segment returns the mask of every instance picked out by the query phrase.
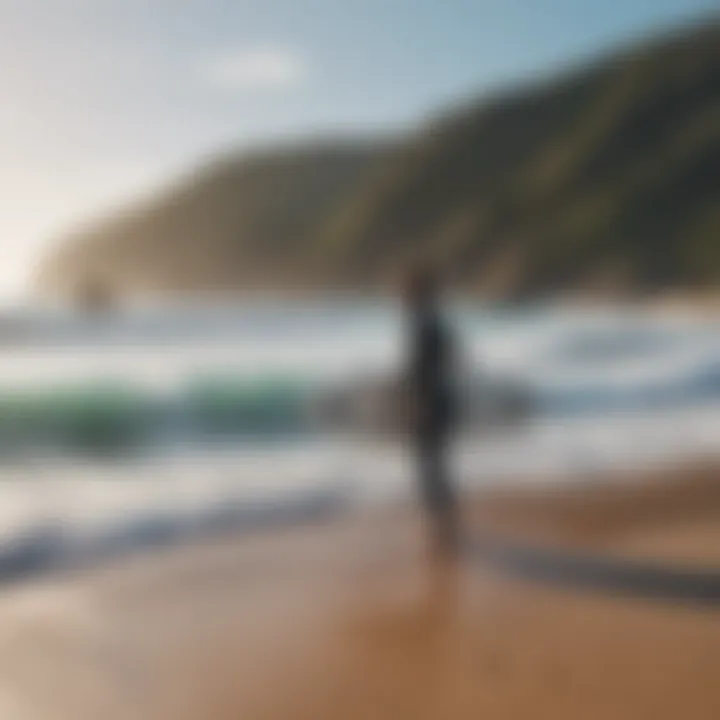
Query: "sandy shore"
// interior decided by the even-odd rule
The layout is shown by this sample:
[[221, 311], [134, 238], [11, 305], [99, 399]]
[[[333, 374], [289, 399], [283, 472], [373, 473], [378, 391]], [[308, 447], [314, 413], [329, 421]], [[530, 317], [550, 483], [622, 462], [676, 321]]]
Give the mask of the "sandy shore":
[[[47, 580], [6, 591], [0, 599], [0, 716], [5, 720], [223, 719], [286, 718], [308, 720], [489, 718], [515, 720], [673, 719], [716, 720], [720, 714], [720, 610], [534, 584], [503, 576], [474, 555], [453, 564], [432, 564], [424, 550], [422, 525], [412, 510], [396, 510], [338, 519], [320, 525], [157, 552], [90, 573]], [[720, 506], [714, 470], [698, 469], [629, 484], [599, 483], [581, 493], [538, 490], [468, 499], [468, 532], [482, 521], [551, 544], [708, 565], [720, 554]]]
[[699, 463], [695, 465], [635, 475], [630, 479], [619, 476], [599, 477], [596, 481], [573, 485], [551, 485], [491, 492], [471, 504], [469, 511], [469, 525], [487, 527], [545, 545], [580, 549], [612, 555], [671, 561], [675, 564], [720, 567], [720, 469], [715, 465]]

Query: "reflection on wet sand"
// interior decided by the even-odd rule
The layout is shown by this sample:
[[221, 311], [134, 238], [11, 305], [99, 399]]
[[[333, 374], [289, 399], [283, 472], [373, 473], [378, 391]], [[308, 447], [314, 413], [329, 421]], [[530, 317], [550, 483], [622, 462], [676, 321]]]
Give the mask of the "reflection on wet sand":
[[[6, 593], [0, 604], [0, 699], [20, 717], [82, 720], [100, 717], [172, 720], [257, 718], [319, 720], [324, 718], [441, 720], [485, 717], [552, 720], [626, 718], [713, 720], [719, 715], [720, 624], [718, 610], [512, 580], [488, 569], [481, 557], [462, 557], [454, 562], [434, 562], [425, 550], [422, 524], [411, 510], [388, 510], [240, 539], [229, 537], [191, 547], [162, 550], [101, 572], [50, 580]], [[470, 523], [482, 509], [473, 500], [467, 509]]]

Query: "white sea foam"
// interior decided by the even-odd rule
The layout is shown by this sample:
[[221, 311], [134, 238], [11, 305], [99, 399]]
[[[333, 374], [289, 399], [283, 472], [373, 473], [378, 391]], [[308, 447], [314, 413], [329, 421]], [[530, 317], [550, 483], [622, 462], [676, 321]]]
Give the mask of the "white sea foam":
[[[700, 455], [715, 455], [720, 447], [720, 337], [713, 322], [688, 318], [665, 318], [637, 312], [476, 312], [462, 307], [456, 317], [467, 363], [474, 371], [517, 378], [540, 397], [537, 415], [515, 427], [476, 429], [462, 437], [456, 454], [457, 474], [464, 485], [528, 481], [538, 477], [577, 482], [607, 470], [640, 468]], [[193, 523], [227, 520], [234, 510], [247, 520], [247, 508], [283, 507], [284, 499], [350, 493], [357, 499], [387, 498], [409, 492], [412, 476], [411, 459], [402, 447], [391, 441], [334, 434], [216, 443], [190, 442], [175, 428], [140, 453], [113, 460], [47, 450], [0, 458], [0, 532], [5, 550], [22, 536], [33, 540], [22, 550], [34, 558], [61, 542], [74, 551], [110, 527], [117, 533], [139, 519], [163, 520], [166, 533], [192, 530]], [[4, 318], [5, 343], [0, 359], [0, 387], [11, 393], [97, 378], [121, 378], [153, 394], [174, 400], [193, 376], [221, 374], [243, 378], [281, 376], [303, 383], [355, 377], [367, 371], [395, 371], [402, 356], [402, 336], [397, 314], [389, 306], [194, 308], [134, 313], [107, 321], [24, 313]]]

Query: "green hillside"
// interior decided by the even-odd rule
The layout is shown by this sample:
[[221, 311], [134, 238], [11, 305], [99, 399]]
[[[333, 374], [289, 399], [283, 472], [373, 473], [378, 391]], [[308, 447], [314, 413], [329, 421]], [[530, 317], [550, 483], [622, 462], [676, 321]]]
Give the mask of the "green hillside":
[[417, 257], [434, 258], [466, 290], [495, 297], [522, 298], [564, 292], [641, 294], [706, 287], [720, 281], [720, 21], [609, 56], [560, 78], [533, 83], [441, 115], [402, 144], [337, 146], [236, 158], [212, 167], [156, 202], [119, 220], [104, 222], [66, 241], [41, 265], [40, 286], [66, 292], [97, 279], [120, 291], [141, 287], [166, 290], [343, 285], [370, 289]]
[[319, 237], [324, 220], [366, 184], [379, 160], [387, 158], [387, 148], [362, 142], [337, 142], [258, 152], [249, 156], [229, 157], [206, 165], [160, 195], [89, 226], [59, 242], [56, 250], [40, 264], [36, 279], [42, 291], [72, 296], [96, 291], [98, 285], [113, 293], [130, 293], [138, 291], [167, 291], [252, 289], [292, 284], [297, 269], [305, 262], [306, 250]]

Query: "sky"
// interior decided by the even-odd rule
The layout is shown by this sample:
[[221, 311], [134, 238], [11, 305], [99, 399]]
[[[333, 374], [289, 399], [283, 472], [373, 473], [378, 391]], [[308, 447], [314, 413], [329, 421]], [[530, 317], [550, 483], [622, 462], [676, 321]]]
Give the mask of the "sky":
[[70, 229], [169, 182], [207, 157], [228, 149], [271, 143], [281, 138], [401, 129], [469, 95], [480, 95], [537, 73], [544, 75], [638, 37], [718, 12], [720, 0], [0, 0], [0, 296], [6, 298], [21, 294], [32, 265], [47, 246]]

